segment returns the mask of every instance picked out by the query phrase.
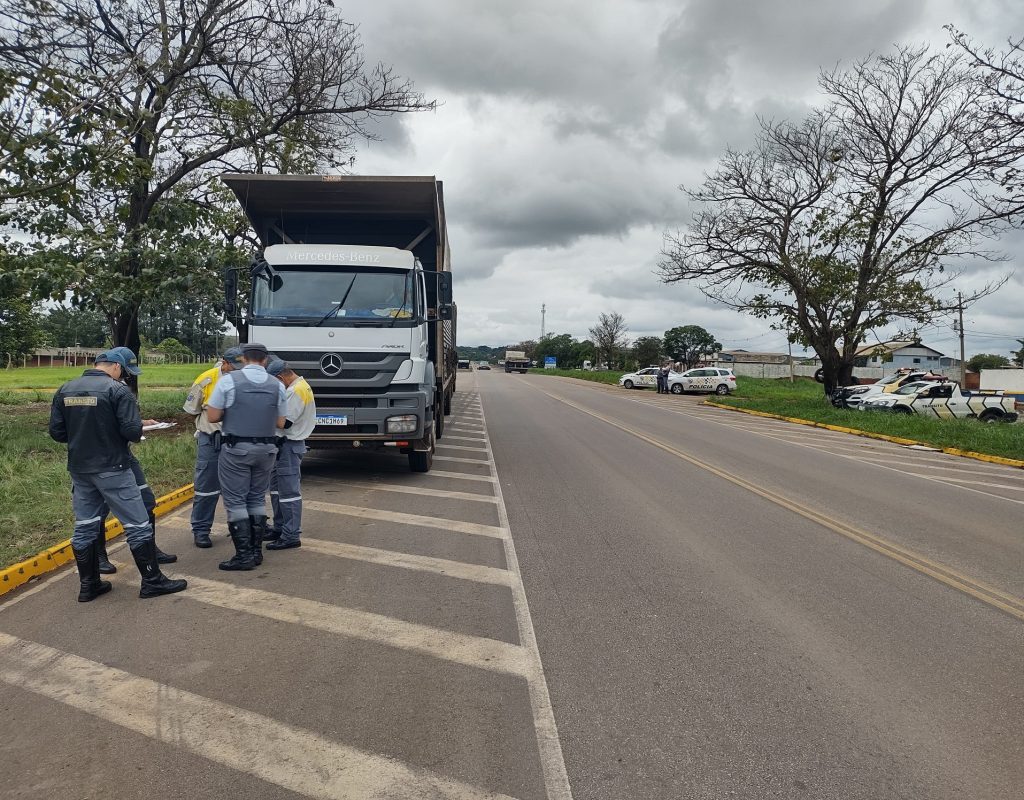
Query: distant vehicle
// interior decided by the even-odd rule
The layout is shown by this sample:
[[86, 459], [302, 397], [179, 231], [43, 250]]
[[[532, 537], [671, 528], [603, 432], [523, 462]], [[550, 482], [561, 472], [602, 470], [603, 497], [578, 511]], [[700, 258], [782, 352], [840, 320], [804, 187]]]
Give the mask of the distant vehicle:
[[458, 369], [471, 369], [471, 361], [468, 359], [459, 359], [457, 363]]
[[[651, 387], [656, 387], [658, 367], [648, 367], [635, 372], [626, 374], [620, 377], [619, 381], [619, 385], [627, 389]], [[670, 376], [676, 374], [670, 372]]]
[[669, 390], [674, 394], [682, 394], [686, 392], [712, 392], [719, 395], [724, 395], [728, 394], [736, 389], [736, 378], [731, 369], [705, 367], [688, 370], [682, 373], [671, 373], [668, 380]]
[[477, 370], [488, 370], [488, 372], [491, 368], [489, 364], [487, 363], [481, 363], [477, 365]]
[[858, 385], [836, 388], [831, 398], [832, 405], [838, 408], [859, 408], [865, 400], [891, 393], [913, 382], [924, 381], [938, 381], [947, 380], [944, 376], [927, 371], [902, 369], [871, 384]]
[[531, 366], [531, 362], [526, 356], [525, 351], [512, 351], [510, 350], [505, 352], [504, 367], [506, 373], [517, 372], [525, 374]]
[[955, 381], [918, 381], [907, 384], [891, 393], [868, 399], [860, 405], [864, 411], [874, 410], [906, 414], [914, 413], [935, 418], [975, 418], [984, 423], [1015, 422], [1019, 416], [1014, 409], [1014, 398], [1000, 393], [963, 393]]

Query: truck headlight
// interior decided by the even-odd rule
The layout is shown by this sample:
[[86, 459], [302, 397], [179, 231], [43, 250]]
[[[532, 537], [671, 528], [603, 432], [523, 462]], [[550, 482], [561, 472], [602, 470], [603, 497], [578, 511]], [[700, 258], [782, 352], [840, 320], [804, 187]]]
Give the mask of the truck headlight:
[[386, 423], [386, 432], [390, 434], [407, 433], [415, 432], [419, 423], [417, 416], [413, 415], [401, 415], [387, 418]]

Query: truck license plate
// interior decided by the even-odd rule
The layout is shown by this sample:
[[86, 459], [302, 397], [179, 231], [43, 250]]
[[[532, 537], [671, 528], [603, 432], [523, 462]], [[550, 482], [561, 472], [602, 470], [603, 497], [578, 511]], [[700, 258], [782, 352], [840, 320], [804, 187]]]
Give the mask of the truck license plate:
[[347, 416], [333, 415], [317, 415], [316, 420], [316, 425], [340, 426], [344, 426], [348, 425], [348, 420]]

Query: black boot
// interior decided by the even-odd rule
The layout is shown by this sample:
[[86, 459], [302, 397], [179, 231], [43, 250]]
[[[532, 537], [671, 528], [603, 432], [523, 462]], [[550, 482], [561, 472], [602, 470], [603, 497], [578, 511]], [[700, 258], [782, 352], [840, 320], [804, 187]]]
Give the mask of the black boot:
[[197, 548], [205, 549], [213, 547], [209, 532], [197, 532], [193, 531], [194, 543]]
[[254, 564], [259, 567], [263, 562], [263, 553], [262, 544], [266, 535], [267, 516], [250, 516], [249, 520], [251, 532], [250, 543]]
[[276, 541], [280, 538], [281, 532], [279, 528], [276, 525], [271, 527], [267, 527], [263, 535], [263, 542], [272, 542]]
[[187, 587], [187, 580], [171, 580], [161, 573], [157, 559], [155, 540], [151, 537], [142, 542], [131, 546], [131, 551], [142, 578], [142, 582], [139, 594], [140, 598], [150, 598], [182, 591]]
[[109, 560], [106, 548], [105, 531], [105, 527], [101, 529], [96, 545], [98, 558], [98, 570], [100, 574], [115, 574], [118, 570]]
[[[156, 559], [159, 564], [165, 564], [174, 563], [178, 560], [176, 555], [168, 554], [164, 552], [156, 545]], [[155, 544], [155, 526], [156, 520], [154, 512], [150, 510], [149, 515], [150, 522], [154, 535], [154, 546]]]
[[96, 542], [83, 549], [73, 549], [80, 577], [80, 592], [78, 598], [78, 602], [88, 602], [111, 590], [110, 582], [101, 580], [99, 571], [98, 550]]
[[252, 534], [250, 520], [247, 518], [233, 522], [229, 521], [228, 526], [230, 536], [235, 547], [236, 553], [232, 558], [219, 564], [219, 569], [229, 571], [247, 571], [255, 569], [256, 565], [253, 558], [251, 543]]

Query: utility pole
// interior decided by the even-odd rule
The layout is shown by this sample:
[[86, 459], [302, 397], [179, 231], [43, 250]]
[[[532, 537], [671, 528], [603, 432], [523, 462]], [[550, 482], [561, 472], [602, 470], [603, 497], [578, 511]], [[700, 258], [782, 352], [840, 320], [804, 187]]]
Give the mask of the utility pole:
[[963, 313], [963, 303], [962, 292], [958, 292], [958, 326], [960, 346], [960, 385], [962, 390], [965, 386], [966, 376], [965, 353], [965, 339]]
[[542, 340], [545, 336], [546, 330], [546, 304], [542, 304], [542, 317], [541, 332], [540, 337]]

